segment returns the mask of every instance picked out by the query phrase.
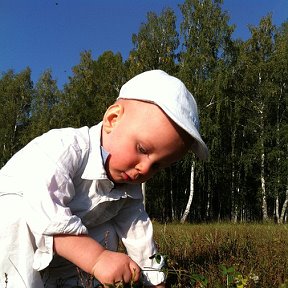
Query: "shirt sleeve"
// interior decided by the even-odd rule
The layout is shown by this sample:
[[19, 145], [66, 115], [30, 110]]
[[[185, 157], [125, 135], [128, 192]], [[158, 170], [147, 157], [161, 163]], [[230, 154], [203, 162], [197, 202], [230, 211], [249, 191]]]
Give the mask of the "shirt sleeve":
[[[165, 276], [163, 272], [151, 269], [153, 262], [151, 258], [157, 251], [155, 243], [153, 239], [153, 226], [149, 217], [144, 208], [142, 199], [136, 199], [128, 198], [125, 206], [117, 216], [115, 220], [117, 232], [125, 247], [129, 256], [139, 265], [142, 270], [148, 272], [142, 273], [143, 281], [147, 285], [156, 285], [165, 281]], [[151, 272], [147, 271], [151, 270]]]
[[71, 201], [75, 194], [72, 178], [76, 172], [81, 160], [81, 150], [74, 145], [69, 144], [62, 139], [62, 135], [55, 135], [51, 132], [40, 137], [33, 141], [15, 155], [7, 165], [3, 171], [9, 175], [13, 175], [14, 182], [17, 182], [23, 194], [25, 217], [30, 230], [34, 237], [36, 245], [33, 268], [37, 270], [41, 270], [47, 267], [52, 259], [53, 255], [53, 235], [58, 234], [86, 234], [87, 230], [78, 217], [72, 214], [67, 204]]

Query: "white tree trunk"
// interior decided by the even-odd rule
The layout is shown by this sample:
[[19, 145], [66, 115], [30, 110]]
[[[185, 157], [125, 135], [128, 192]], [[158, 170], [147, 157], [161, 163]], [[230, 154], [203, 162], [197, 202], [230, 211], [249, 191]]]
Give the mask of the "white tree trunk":
[[[261, 183], [262, 204], [262, 208], [263, 218], [264, 221], [268, 220], [267, 203], [266, 187], [265, 174], [265, 159], [264, 140], [264, 132], [263, 115], [262, 113], [261, 116], [261, 158], [261, 173], [260, 177]], [[263, 109], [262, 112], [263, 113]]]
[[280, 223], [279, 210], [279, 197], [277, 194], [275, 201], [275, 216], [277, 223]]
[[264, 152], [262, 152], [261, 157], [261, 185], [262, 203], [262, 207], [263, 219], [264, 221], [268, 220], [267, 204], [266, 189], [265, 175], [264, 168], [265, 156]]
[[286, 212], [286, 211], [288, 204], [288, 185], [286, 188], [286, 197], [284, 203], [282, 207], [281, 213], [279, 221], [279, 223], [284, 223], [284, 219]]
[[195, 162], [193, 161], [191, 166], [190, 179], [190, 189], [188, 201], [185, 209], [180, 221], [182, 223], [184, 223], [186, 220], [190, 211], [191, 206], [194, 194], [194, 174]]
[[[261, 150], [260, 173], [261, 188], [262, 204], [262, 209], [263, 219], [264, 221], [268, 220], [267, 198], [266, 191], [265, 170], [265, 159], [264, 138], [264, 103], [262, 102], [263, 103], [259, 102], [257, 108], [259, 112], [260, 116], [260, 121], [259, 125], [260, 131], [260, 144]], [[261, 85], [261, 74], [259, 71], [258, 82], [259, 80], [259, 85]]]
[[[277, 111], [277, 121], [276, 140], [276, 147], [278, 148], [280, 144], [280, 122], [279, 117], [280, 103], [282, 96], [282, 88], [280, 88], [281, 94], [280, 92], [280, 96], [278, 100]], [[279, 197], [280, 191], [278, 190], [277, 192], [275, 208], [276, 211], [275, 212], [276, 219], [278, 224], [283, 223], [284, 218], [280, 219], [280, 210]], [[277, 187], [280, 187], [280, 173], [278, 168], [277, 171]], [[280, 167], [280, 162], [281, 160], [279, 156], [277, 158], [277, 167]], [[286, 196], [285, 201], [283, 205], [284, 205], [287, 201], [287, 193], [288, 191], [286, 189]], [[281, 214], [282, 214], [284, 207], [284, 215], [286, 210], [286, 207], [283, 206]]]

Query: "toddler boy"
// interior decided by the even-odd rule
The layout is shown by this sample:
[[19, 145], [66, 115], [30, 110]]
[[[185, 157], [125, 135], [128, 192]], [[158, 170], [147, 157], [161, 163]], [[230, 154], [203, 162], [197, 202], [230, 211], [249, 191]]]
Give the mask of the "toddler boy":
[[[102, 122], [92, 127], [54, 129], [35, 139], [14, 155], [0, 171], [0, 288], [21, 287], [39, 288], [44, 287], [66, 287], [85, 286], [85, 274], [94, 276], [102, 285], [142, 280], [146, 286], [164, 287], [165, 278], [162, 271], [145, 271], [145, 267], [150, 267], [153, 263], [152, 255], [156, 253], [151, 222], [144, 208], [141, 184], [150, 178], [160, 169], [167, 167], [180, 159], [191, 149], [201, 159], [207, 158], [208, 150], [198, 131], [199, 125], [196, 101], [180, 80], [160, 70], [151, 70], [138, 75], [122, 86], [117, 101], [107, 109]], [[119, 238], [127, 249], [127, 254], [117, 252]]]

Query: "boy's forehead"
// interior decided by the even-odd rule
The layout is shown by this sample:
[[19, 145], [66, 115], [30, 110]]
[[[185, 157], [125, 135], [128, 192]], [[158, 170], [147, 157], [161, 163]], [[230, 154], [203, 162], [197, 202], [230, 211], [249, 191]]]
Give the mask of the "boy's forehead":
[[[124, 105], [124, 112], [126, 107], [127, 114], [128, 113], [133, 112], [130, 114], [134, 117], [138, 115], [139, 117], [144, 116], [147, 118], [147, 122], [149, 119], [153, 119], [158, 117], [163, 116], [169, 120], [170, 121], [176, 124], [163, 110], [160, 106], [152, 102], [148, 101], [136, 100], [126, 99], [122, 99], [120, 100]], [[135, 115], [132, 114], [137, 114]]]
[[189, 139], [195, 139], [196, 143], [193, 150], [197, 154], [199, 158], [204, 159], [208, 158], [208, 149], [199, 132], [199, 122], [197, 104], [192, 94], [188, 90], [182, 81], [173, 76], [172, 76], [161, 70], [150, 70], [152, 71], [147, 71], [135, 76], [127, 82], [121, 87], [118, 99], [132, 99], [142, 101], [151, 101], [159, 106], [174, 122], [188, 133], [192, 137]]
[[[161, 121], [163, 121], [163, 117], [168, 120], [183, 140], [186, 146], [191, 146], [191, 142], [195, 142], [194, 138], [181, 127], [170, 118], [163, 109], [156, 104], [152, 102], [148, 101], [143, 101], [127, 99], [121, 99], [125, 104], [129, 105], [129, 111], [133, 112], [127, 114], [129, 118], [131, 115], [132, 120], [136, 120], [143, 121], [148, 124], [147, 122], [156, 124], [161, 125]], [[153, 128], [154, 126], [147, 125], [147, 128]], [[133, 122], [130, 123], [133, 125]]]

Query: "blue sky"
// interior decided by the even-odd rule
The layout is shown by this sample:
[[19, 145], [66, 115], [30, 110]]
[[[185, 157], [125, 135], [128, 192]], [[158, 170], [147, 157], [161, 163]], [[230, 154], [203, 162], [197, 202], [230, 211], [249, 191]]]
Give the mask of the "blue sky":
[[[94, 60], [105, 51], [110, 50], [114, 52], [120, 52], [125, 60], [133, 47], [131, 38], [133, 33], [138, 33], [140, 24], [146, 21], [147, 12], [152, 11], [158, 14], [166, 7], [172, 8], [181, 20], [181, 14], [177, 4], [182, 4], [184, 0], [0, 0], [0, 72], [5, 72], [9, 69], [13, 69], [17, 73], [29, 66], [32, 70], [32, 81], [37, 81], [40, 75], [49, 67], [52, 71], [53, 77], [57, 80], [60, 87], [67, 82], [67, 78], [71, 73], [71, 68], [80, 62], [80, 53], [86, 50], [91, 50]], [[230, 23], [237, 26], [234, 37], [246, 40], [249, 36], [247, 24], [258, 25], [261, 18], [271, 12], [273, 17], [273, 23], [278, 26], [288, 19], [288, 0], [224, 0], [223, 10], [227, 11], [230, 16]]]

